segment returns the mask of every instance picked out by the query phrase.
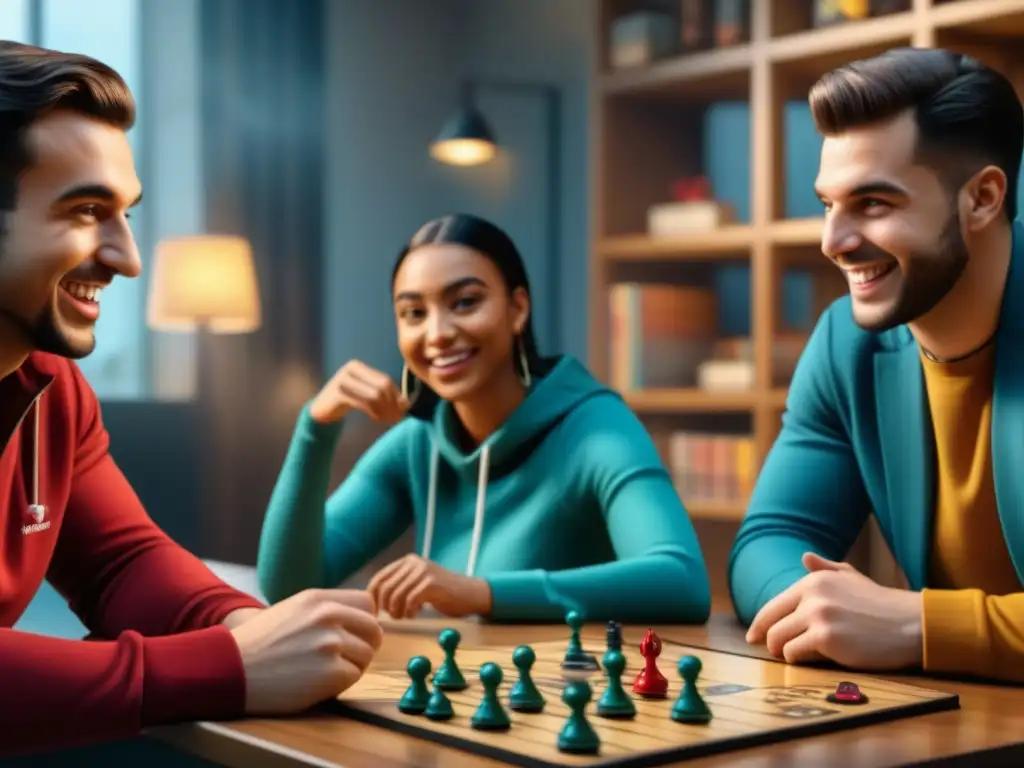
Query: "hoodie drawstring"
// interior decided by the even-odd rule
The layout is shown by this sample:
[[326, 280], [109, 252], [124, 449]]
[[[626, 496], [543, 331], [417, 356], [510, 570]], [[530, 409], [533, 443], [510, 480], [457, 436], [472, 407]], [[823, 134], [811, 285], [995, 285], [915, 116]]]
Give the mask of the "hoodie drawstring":
[[40, 462], [39, 453], [40, 431], [40, 409], [38, 401], [33, 404], [34, 416], [34, 429], [33, 446], [32, 469], [32, 492], [31, 503], [33, 509], [38, 509], [40, 505], [39, 484], [39, 466]]
[[[477, 559], [482, 538], [489, 468], [489, 446], [484, 445], [481, 452], [478, 476], [477, 498], [475, 508], [471, 546], [465, 575], [472, 577], [475, 571]], [[423, 548], [421, 557], [425, 560], [429, 560], [436, 517], [436, 499], [439, 452], [435, 443], [432, 451], [428, 495], [428, 501]]]

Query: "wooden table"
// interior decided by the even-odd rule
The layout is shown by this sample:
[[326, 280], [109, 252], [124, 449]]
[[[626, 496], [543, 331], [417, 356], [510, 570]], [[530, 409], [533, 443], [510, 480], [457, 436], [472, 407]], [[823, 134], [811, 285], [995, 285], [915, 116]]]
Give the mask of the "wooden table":
[[[901, 681], [960, 694], [961, 709], [948, 711], [685, 762], [688, 768], [727, 766], [731, 768], [803, 767], [842, 766], [846, 768], [877, 768], [912, 765], [1024, 766], [1024, 687], [988, 685], [900, 676]], [[257, 719], [226, 723], [201, 723], [155, 730], [149, 734], [184, 751], [232, 768], [294, 768], [310, 766], [329, 768], [395, 768], [407, 766], [438, 768], [497, 768], [506, 764], [331, 715], [316, 714], [286, 719]], [[454, 626], [463, 634], [463, 643], [500, 643], [509, 645], [565, 638], [567, 630], [560, 626], [494, 626], [429, 619], [398, 623], [387, 622], [387, 638], [376, 663], [403, 666], [412, 655], [435, 652], [437, 632], [445, 626]], [[660, 634], [691, 645], [768, 659], [763, 650], [746, 645], [741, 628], [732, 617], [716, 616], [705, 627], [655, 627]]]

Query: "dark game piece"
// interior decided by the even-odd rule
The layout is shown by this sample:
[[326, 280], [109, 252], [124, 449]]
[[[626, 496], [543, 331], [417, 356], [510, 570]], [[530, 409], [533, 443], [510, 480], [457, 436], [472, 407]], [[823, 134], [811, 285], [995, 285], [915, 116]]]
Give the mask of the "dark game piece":
[[407, 667], [407, 673], [411, 680], [411, 684], [398, 703], [398, 709], [405, 714], [422, 714], [426, 709], [429, 697], [429, 692], [426, 681], [431, 669], [431, 662], [425, 656], [416, 656], [409, 660]]
[[573, 677], [587, 676], [591, 673], [599, 671], [600, 667], [593, 655], [586, 653], [582, 645], [580, 634], [584, 621], [583, 615], [576, 611], [570, 611], [566, 617], [566, 622], [571, 630], [570, 640], [561, 666], [564, 672], [568, 672]]
[[442, 630], [438, 638], [439, 644], [444, 652], [444, 658], [433, 677], [434, 684], [440, 689], [446, 691], [460, 691], [466, 689], [468, 685], [455, 660], [455, 654], [462, 637], [457, 630], [449, 628]]
[[497, 664], [489, 662], [481, 666], [479, 677], [484, 690], [482, 699], [471, 721], [471, 727], [477, 730], [496, 731], [507, 730], [511, 724], [510, 720], [501, 703], [498, 696], [498, 690], [503, 678], [502, 670]]
[[539, 713], [544, 709], [545, 699], [533, 681], [531, 675], [531, 669], [536, 660], [536, 653], [528, 646], [517, 647], [513, 653], [512, 660], [519, 673], [518, 677], [509, 694], [509, 707], [514, 711], [529, 713]]
[[569, 682], [564, 688], [562, 699], [571, 711], [558, 737], [557, 747], [560, 752], [575, 754], [598, 754], [600, 747], [600, 740], [596, 732], [587, 720], [585, 714], [586, 705], [590, 702], [592, 694], [589, 683], [584, 680], [575, 680]]
[[623, 639], [621, 623], [614, 621], [609, 621], [607, 625], [606, 636], [606, 650], [621, 651]]
[[633, 691], [647, 698], [666, 698], [668, 690], [668, 681], [656, 666], [656, 659], [660, 655], [662, 647], [660, 638], [649, 628], [640, 644], [640, 651], [645, 660], [645, 665], [635, 678], [633, 685]]
[[868, 699], [867, 695], [862, 694], [857, 684], [852, 682], [845, 681], [839, 683], [835, 691], [827, 695], [826, 698], [831, 703], [851, 705], [862, 704], [866, 703]]
[[454, 711], [450, 700], [442, 689], [435, 685], [427, 702], [425, 713], [426, 718], [433, 721], [447, 721], [454, 717]]
[[620, 650], [613, 649], [606, 652], [603, 660], [608, 682], [604, 691], [597, 704], [597, 714], [602, 717], [620, 719], [628, 719], [636, 716], [635, 704], [622, 685], [621, 679], [625, 666], [625, 658]]
[[712, 718], [712, 714], [706, 703], [699, 693], [696, 682], [702, 668], [702, 662], [696, 656], [684, 656], [679, 660], [678, 671], [683, 680], [682, 690], [671, 712], [671, 719], [678, 723], [697, 724], [707, 724]]
[[[623, 624], [616, 622], [608, 622], [608, 627], [605, 633], [605, 650], [623, 650]], [[623, 671], [630, 666], [630, 660], [625, 656], [623, 656]]]

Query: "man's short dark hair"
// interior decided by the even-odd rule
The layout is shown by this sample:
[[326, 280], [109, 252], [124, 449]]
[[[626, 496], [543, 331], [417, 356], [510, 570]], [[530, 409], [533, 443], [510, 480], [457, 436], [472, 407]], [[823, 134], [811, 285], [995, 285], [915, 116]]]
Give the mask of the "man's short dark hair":
[[36, 120], [55, 109], [68, 109], [90, 116], [127, 131], [135, 124], [136, 105], [129, 88], [121, 76], [109, 66], [85, 55], [66, 53], [9, 41], [0, 41], [0, 210], [12, 210], [15, 204], [18, 178], [33, 162], [26, 140], [26, 131]]
[[941, 49], [895, 48], [875, 57], [848, 63], [824, 75], [809, 91], [809, 107], [817, 129], [826, 136], [892, 119], [912, 108], [918, 129], [917, 159], [938, 170], [942, 178], [956, 190], [984, 165], [997, 165], [1007, 177], [1004, 211], [1011, 221], [1017, 217], [1017, 186], [1024, 142], [1024, 109], [1010, 81], [997, 71], [968, 56]]

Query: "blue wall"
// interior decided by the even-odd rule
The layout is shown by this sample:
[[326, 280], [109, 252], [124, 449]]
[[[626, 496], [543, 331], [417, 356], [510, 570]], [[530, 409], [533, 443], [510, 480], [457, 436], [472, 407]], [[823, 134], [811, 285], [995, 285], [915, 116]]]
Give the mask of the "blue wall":
[[[749, 109], [745, 102], [725, 102], [711, 107], [706, 114], [704, 130], [706, 138], [704, 164], [717, 198], [732, 205], [740, 222], [749, 222], [751, 197], [750, 182], [751, 139]], [[783, 213], [786, 218], [820, 217], [822, 208], [813, 191], [822, 139], [814, 129], [806, 102], [793, 102], [787, 105], [785, 116], [786, 149], [785, 154], [785, 197]], [[750, 335], [750, 271], [748, 266], [729, 266], [719, 270], [717, 281], [719, 292], [719, 328], [722, 335]], [[809, 329], [814, 322], [810, 277], [806, 273], [788, 269], [783, 278], [783, 311], [780, 319], [784, 328]]]

